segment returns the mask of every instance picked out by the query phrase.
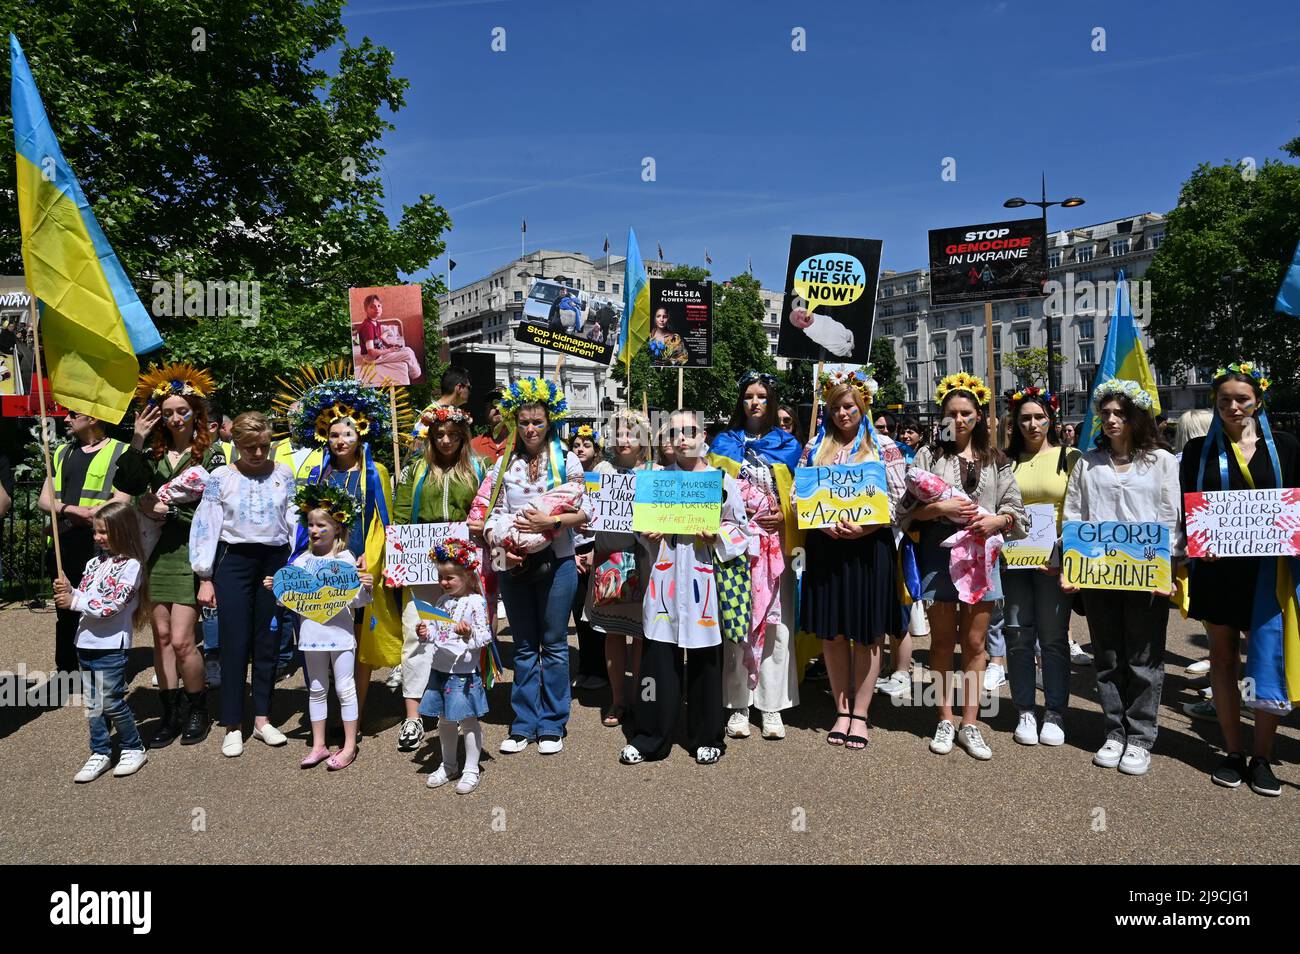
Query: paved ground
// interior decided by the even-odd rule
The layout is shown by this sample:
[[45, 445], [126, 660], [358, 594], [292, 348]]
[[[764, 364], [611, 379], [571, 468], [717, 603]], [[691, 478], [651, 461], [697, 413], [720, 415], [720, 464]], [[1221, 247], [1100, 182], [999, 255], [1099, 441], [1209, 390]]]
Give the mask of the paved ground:
[[[1024, 748], [1013, 743], [1014, 713], [1004, 687], [1000, 711], [983, 722], [995, 759], [979, 764], [959, 749], [941, 758], [925, 748], [935, 722], [933, 710], [876, 699], [872, 743], [856, 754], [824, 744], [833, 709], [823, 684], [804, 684], [804, 704], [787, 714], [786, 741], [734, 741], [719, 765], [699, 768], [680, 746], [664, 762], [628, 767], [616, 763], [622, 733], [599, 725], [604, 692], [576, 698], [565, 751], [556, 756], [494, 754], [509, 725], [508, 685], [493, 690], [483, 785], [470, 797], [423, 786], [437, 759], [436, 732], [414, 757], [395, 750], [401, 704], [392, 691], [375, 685], [362, 753], [354, 766], [339, 774], [296, 768], [308, 738], [302, 677], [294, 676], [277, 691], [272, 720], [292, 737], [288, 748], [275, 750], [250, 740], [241, 759], [223, 759], [217, 730], [202, 745], [157, 751], [137, 776], [77, 786], [70, 780], [89, 752], [80, 709], [0, 708], [0, 863], [158, 863], [161, 858], [202, 862], [430, 862], [452, 856], [466, 862], [932, 862], [1177, 863], [1300, 862], [1300, 721], [1293, 715], [1283, 727], [1276, 753], [1284, 794], [1274, 799], [1214, 787], [1206, 774], [1217, 760], [1218, 727], [1186, 719], [1180, 705], [1194, 696], [1182, 666], [1205, 655], [1203, 638], [1173, 615], [1159, 740], [1151, 774], [1133, 779], [1089, 764], [1102, 739], [1091, 668], [1075, 670], [1065, 746]], [[0, 670], [45, 669], [52, 664], [53, 613], [12, 607], [0, 611]], [[139, 649], [130, 701], [147, 736], [159, 713], [147, 649]], [[1076, 617], [1076, 638], [1087, 636]]]

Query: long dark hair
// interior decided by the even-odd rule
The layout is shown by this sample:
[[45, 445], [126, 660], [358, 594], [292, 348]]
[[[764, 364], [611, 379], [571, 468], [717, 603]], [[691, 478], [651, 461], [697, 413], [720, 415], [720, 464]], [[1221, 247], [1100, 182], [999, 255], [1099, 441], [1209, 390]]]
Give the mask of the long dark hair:
[[1066, 471], [1068, 461], [1067, 448], [1061, 444], [1056, 433], [1056, 413], [1048, 402], [1039, 395], [1025, 397], [1020, 401], [1011, 403], [1008, 411], [1009, 427], [1008, 449], [1007, 454], [1012, 463], [1013, 469], [1018, 469], [1021, 456], [1026, 453], [1025, 441], [1019, 425], [1019, 417], [1022, 410], [1026, 405], [1035, 404], [1042, 407], [1049, 421], [1045, 439], [1050, 446], [1060, 446], [1056, 471], [1060, 473]]
[[[1006, 457], [991, 441], [985, 410], [974, 393], [965, 389], [953, 389], [945, 395], [940, 412], [946, 412], [950, 401], [957, 397], [968, 400], [977, 411], [977, 421], [972, 431], [970, 443], [976, 458], [982, 467], [991, 464], [1000, 468], [1007, 463]], [[957, 456], [956, 441], [937, 439], [930, 447], [936, 459], [946, 456]]]
[[[1121, 411], [1128, 422], [1134, 457], [1140, 457], [1146, 460], [1152, 458], [1156, 449], [1166, 446], [1158, 436], [1152, 415], [1138, 406], [1125, 394], [1112, 392], [1105, 395], [1102, 401], [1097, 404], [1096, 410], [1100, 414], [1101, 407], [1113, 401], [1119, 403]], [[1093, 442], [1097, 449], [1111, 450], [1109, 438], [1105, 434], [1104, 429], [1100, 429]]]
[[768, 375], [761, 375], [749, 380], [742, 378], [736, 403], [727, 429], [744, 429], [747, 417], [744, 406], [745, 402], [744, 394], [752, 384], [759, 384], [765, 389], [767, 404], [761, 433], [767, 433], [776, 427], [780, 401], [779, 386], [775, 379]]

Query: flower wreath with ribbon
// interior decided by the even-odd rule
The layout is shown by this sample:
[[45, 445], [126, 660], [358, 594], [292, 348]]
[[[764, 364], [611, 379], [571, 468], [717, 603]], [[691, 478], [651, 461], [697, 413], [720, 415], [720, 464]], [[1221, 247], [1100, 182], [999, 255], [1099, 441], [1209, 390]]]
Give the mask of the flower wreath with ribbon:
[[504, 390], [498, 406], [503, 419], [513, 431], [517, 426], [517, 414], [522, 407], [535, 404], [542, 404], [546, 409], [548, 418], [552, 423], [568, 416], [568, 404], [563, 392], [554, 382], [538, 377], [527, 377], [513, 382]]
[[476, 548], [467, 540], [451, 537], [435, 545], [429, 554], [437, 563], [452, 563], [470, 572], [477, 572], [479, 565]]
[[966, 392], [974, 396], [979, 406], [983, 407], [989, 404], [993, 395], [981, 377], [964, 372], [958, 372], [942, 379], [936, 389], [935, 402], [941, 407], [949, 394], [953, 392]]
[[448, 405], [438, 405], [434, 404], [423, 410], [419, 416], [419, 424], [422, 428], [426, 429], [437, 424], [448, 423], [459, 424], [470, 428], [473, 424], [472, 415], [460, 408]]
[[203, 399], [208, 397], [216, 390], [214, 380], [208, 371], [199, 369], [187, 363], [175, 363], [162, 366], [152, 363], [147, 372], [139, 377], [135, 394], [142, 407], [152, 407], [160, 405], [169, 396], [191, 396]]
[[1111, 378], [1097, 386], [1093, 395], [1093, 406], [1099, 411], [1102, 404], [1109, 398], [1113, 396], [1125, 396], [1136, 406], [1149, 413], [1154, 407], [1153, 397], [1136, 380]]
[[1027, 386], [1015, 392], [1010, 395], [1010, 402], [1015, 409], [1025, 402], [1039, 403], [1048, 407], [1054, 413], [1059, 412], [1059, 400], [1056, 394], [1036, 386]]
[[1231, 374], [1239, 374], [1247, 376], [1253, 379], [1262, 395], [1268, 391], [1272, 382], [1266, 375], [1251, 362], [1233, 362], [1224, 367], [1216, 368], [1212, 380], [1216, 381]]
[[297, 490], [294, 500], [298, 510], [300, 522], [305, 526], [310, 513], [315, 510], [323, 510], [334, 520], [345, 528], [351, 527], [359, 515], [357, 501], [349, 494], [341, 488], [327, 483], [306, 484]]

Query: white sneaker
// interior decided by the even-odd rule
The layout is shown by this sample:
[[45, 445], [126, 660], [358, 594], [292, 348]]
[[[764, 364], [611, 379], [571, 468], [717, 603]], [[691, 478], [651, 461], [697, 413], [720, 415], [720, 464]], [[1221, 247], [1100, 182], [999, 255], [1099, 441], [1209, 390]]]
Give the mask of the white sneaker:
[[1044, 720], [1039, 735], [1039, 743], [1050, 746], [1058, 746], [1063, 744], [1065, 740], [1065, 735], [1060, 714], [1049, 711], [1044, 713]]
[[957, 736], [958, 743], [974, 758], [981, 761], [991, 759], [993, 754], [990, 748], [983, 738], [977, 725], [971, 724], [962, 727]]
[[732, 711], [726, 726], [726, 735], [731, 738], [747, 738], [751, 735], [748, 709], [742, 710], [738, 709]]
[[1070, 660], [1072, 664], [1080, 666], [1087, 666], [1092, 665], [1093, 659], [1091, 655], [1084, 651], [1080, 644], [1073, 640], [1069, 641]]
[[986, 670], [984, 678], [984, 689], [988, 692], [994, 692], [1002, 686], [1006, 684], [1006, 671], [1003, 665], [996, 663], [990, 663]]
[[120, 755], [119, 761], [113, 773], [114, 777], [124, 777], [134, 774], [147, 762], [147, 752], [143, 749], [123, 750]]
[[1202, 675], [1208, 673], [1212, 667], [1208, 658], [1193, 663], [1187, 666], [1185, 670], [1189, 675]]
[[626, 765], [630, 765], [642, 763], [645, 759], [641, 752], [633, 746], [629, 744], [622, 749], [619, 755], [619, 762]]
[[1035, 713], [1031, 710], [1025, 710], [1020, 713], [1018, 725], [1014, 733], [1014, 741], [1023, 745], [1036, 745], [1039, 741], [1039, 731]]
[[563, 740], [559, 738], [546, 738], [538, 740], [538, 752], [543, 755], [547, 755], [559, 753], [563, 750]]
[[74, 783], [87, 783], [93, 781], [110, 769], [112, 765], [110, 756], [93, 753], [84, 765], [74, 777]]
[[222, 754], [227, 757], [237, 757], [242, 755], [244, 749], [242, 735], [239, 730], [232, 730], [227, 732], [223, 740], [221, 747]]
[[720, 748], [708, 746], [700, 746], [696, 752], [696, 763], [702, 765], [709, 765], [716, 764], [720, 759], [722, 752]]
[[523, 751], [528, 745], [530, 740], [521, 736], [509, 736], [499, 745], [499, 751], [504, 754], [514, 754]]
[[418, 717], [404, 720], [399, 731], [398, 742], [398, 751], [407, 752], [418, 749], [424, 737], [424, 727], [421, 719]]
[[446, 768], [444, 763], [439, 766], [437, 770], [430, 775], [425, 785], [430, 788], [434, 788], [441, 787], [459, 776], [459, 771], [455, 770], [449, 773]]
[[277, 747], [285, 745], [288, 740], [286, 735], [274, 726], [269, 723], [259, 728], [254, 728], [252, 737], [259, 740], [272, 747]]
[[1119, 771], [1125, 774], [1137, 776], [1146, 774], [1150, 767], [1151, 756], [1149, 750], [1133, 745], [1126, 745], [1122, 757], [1119, 763]]
[[1119, 764], [1125, 748], [1116, 740], [1108, 739], [1095, 754], [1092, 760], [1094, 764], [1104, 768], [1116, 768]]
[[877, 679], [876, 690], [888, 696], [896, 698], [906, 695], [911, 689], [912, 679], [910, 673], [901, 670], [897, 670], [885, 679]]
[[947, 720], [943, 720], [938, 723], [933, 739], [929, 742], [929, 749], [936, 754], [947, 754], [951, 752], [956, 731], [953, 723]]
[[393, 668], [385, 682], [386, 687], [396, 689], [402, 687], [402, 668], [400, 665]]
[[474, 773], [466, 772], [462, 774], [455, 790], [457, 794], [468, 794], [473, 792], [479, 786], [480, 778], [480, 774], [476, 772]]
[[761, 720], [762, 724], [761, 734], [763, 739], [785, 739], [785, 728], [780, 713], [763, 711]]

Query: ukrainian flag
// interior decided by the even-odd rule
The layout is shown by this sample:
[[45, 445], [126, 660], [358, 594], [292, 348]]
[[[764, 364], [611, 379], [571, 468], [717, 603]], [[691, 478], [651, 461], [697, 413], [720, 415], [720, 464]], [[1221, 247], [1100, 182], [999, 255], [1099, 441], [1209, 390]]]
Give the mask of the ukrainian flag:
[[[1137, 381], [1153, 398], [1152, 417], [1161, 413], [1158, 389], [1143, 347], [1140, 334], [1134, 321], [1124, 272], [1120, 271], [1116, 277], [1116, 295], [1102, 358], [1093, 381], [1093, 388], [1112, 378]], [[1091, 449], [1093, 441], [1100, 432], [1100, 421], [1090, 403], [1090, 412], [1077, 446], [1082, 450]]]
[[647, 342], [650, 332], [649, 283], [634, 231], [629, 228], [625, 266], [624, 295], [624, 308], [620, 327], [617, 352], [619, 362], [624, 363], [630, 362], [631, 358]]
[[161, 349], [163, 342], [102, 231], [77, 180], [64, 157], [50, 125], [27, 60], [16, 37], [10, 33], [11, 67], [11, 97], [16, 153], [18, 199], [27, 287], [41, 304], [39, 326], [54, 398], [69, 409], [117, 424], [130, 406], [139, 372], [137, 356]]

